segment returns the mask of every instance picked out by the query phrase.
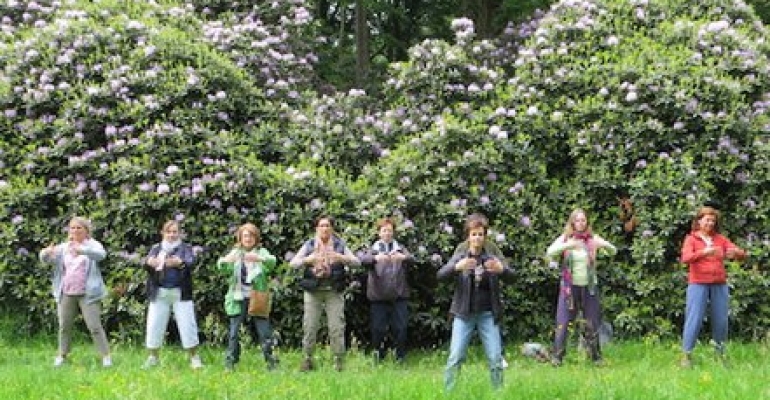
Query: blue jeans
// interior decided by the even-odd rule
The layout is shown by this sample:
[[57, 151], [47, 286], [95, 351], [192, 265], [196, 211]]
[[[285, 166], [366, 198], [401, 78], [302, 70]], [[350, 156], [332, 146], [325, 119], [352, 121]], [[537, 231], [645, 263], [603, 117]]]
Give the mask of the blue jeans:
[[477, 329], [488, 360], [491, 375], [492, 385], [497, 388], [502, 385], [502, 359], [501, 338], [499, 328], [491, 311], [473, 314], [466, 319], [455, 316], [453, 322], [450, 350], [445, 372], [445, 387], [448, 391], [453, 388], [462, 364], [466, 357], [468, 347], [474, 330]]
[[710, 322], [712, 327], [712, 338], [720, 351], [723, 347], [728, 335], [728, 317], [729, 289], [727, 284], [688, 284], [686, 299], [686, 307], [682, 348], [685, 353], [690, 353], [694, 348], [699, 335], [706, 309], [710, 304], [711, 312]]
[[241, 314], [229, 317], [228, 342], [226, 353], [226, 366], [231, 367], [240, 361], [241, 349], [239, 334], [241, 325], [245, 323], [249, 333], [253, 339], [258, 339], [261, 346], [263, 355], [267, 363], [269, 368], [274, 368], [277, 361], [273, 355], [273, 350], [274, 344], [272, 327], [268, 319], [254, 316], [249, 316], [247, 312], [248, 306], [248, 300], [241, 301]]

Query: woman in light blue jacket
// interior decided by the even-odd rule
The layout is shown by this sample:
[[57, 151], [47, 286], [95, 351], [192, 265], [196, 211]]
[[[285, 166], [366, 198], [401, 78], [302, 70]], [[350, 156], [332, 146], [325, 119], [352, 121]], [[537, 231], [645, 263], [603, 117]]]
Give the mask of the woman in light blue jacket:
[[105, 258], [106, 252], [102, 244], [91, 237], [91, 222], [83, 217], [73, 217], [68, 224], [68, 240], [57, 245], [52, 245], [40, 251], [40, 260], [55, 265], [52, 283], [53, 294], [56, 300], [59, 326], [59, 349], [53, 365], [58, 368], [64, 364], [70, 351], [72, 331], [77, 311], [79, 307], [96, 346], [102, 357], [102, 366], [107, 367], [112, 366], [109, 344], [101, 322], [101, 300], [108, 294], [98, 263]]

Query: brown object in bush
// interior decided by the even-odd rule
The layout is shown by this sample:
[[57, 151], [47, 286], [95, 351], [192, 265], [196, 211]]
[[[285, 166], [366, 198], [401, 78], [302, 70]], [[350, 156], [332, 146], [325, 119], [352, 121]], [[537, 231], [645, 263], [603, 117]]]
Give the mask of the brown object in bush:
[[633, 208], [633, 204], [630, 198], [626, 197], [620, 197], [618, 198], [620, 209], [620, 219], [623, 224], [623, 228], [625, 232], [630, 233], [634, 231], [639, 224], [639, 221], [635, 214], [635, 212]]

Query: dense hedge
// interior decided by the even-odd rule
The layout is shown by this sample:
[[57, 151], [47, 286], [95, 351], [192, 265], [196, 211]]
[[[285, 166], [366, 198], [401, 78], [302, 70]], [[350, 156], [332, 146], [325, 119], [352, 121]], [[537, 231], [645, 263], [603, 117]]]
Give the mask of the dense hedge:
[[[455, 42], [429, 40], [411, 48], [409, 61], [393, 65], [376, 97], [359, 90], [331, 93], [312, 73], [318, 39], [307, 5], [298, 0], [208, 12], [215, 2], [196, 2], [191, 5], [75, 1], [45, 8], [27, 3], [4, 6], [0, 45], [0, 131], [0, 200], [3, 223], [0, 236], [8, 246], [0, 249], [0, 300], [4, 306], [23, 304], [23, 331], [52, 330], [55, 320], [46, 269], [35, 259], [38, 249], [63, 236], [62, 227], [73, 213], [93, 217], [96, 233], [111, 252], [103, 267], [114, 293], [105, 303], [109, 330], [118, 340], [141, 342], [145, 310], [140, 262], [166, 218], [180, 219], [199, 256], [196, 274], [197, 304], [203, 332], [214, 343], [223, 340], [226, 325], [221, 307], [226, 282], [210, 266], [232, 243], [231, 232], [240, 222], [255, 221], [264, 229], [266, 245], [283, 260], [275, 284], [275, 322], [286, 342], [297, 345], [301, 332], [301, 295], [285, 262], [311, 232], [311, 219], [322, 212], [338, 216], [341, 233], [356, 250], [374, 240], [373, 220], [388, 214], [398, 218], [400, 239], [417, 255], [418, 263], [410, 277], [414, 287], [410, 327], [415, 346], [437, 346], [448, 337], [447, 313], [451, 288], [435, 282], [435, 271], [462, 237], [462, 219], [474, 210], [486, 213], [495, 222], [491, 234], [518, 271], [516, 282], [506, 287], [504, 329], [511, 341], [549, 337], [558, 275], [543, 258], [544, 249], [559, 232], [569, 211], [577, 205], [589, 209], [595, 228], [623, 250], [602, 264], [606, 315], [621, 336], [676, 336], [684, 303], [685, 268], [677, 262], [678, 249], [695, 207], [709, 200], [725, 212], [724, 231], [752, 254], [745, 265], [731, 265], [733, 333], [746, 338], [765, 336], [770, 318], [763, 296], [770, 281], [763, 273], [768, 263], [768, 180], [770, 76], [765, 28], [741, 2], [653, 0], [621, 1], [564, 1], [495, 40], [476, 41], [470, 20], [454, 20]], [[366, 343], [368, 313], [358, 271], [347, 293], [350, 342]], [[631, 198], [640, 226], [627, 233], [618, 217], [618, 197]]]

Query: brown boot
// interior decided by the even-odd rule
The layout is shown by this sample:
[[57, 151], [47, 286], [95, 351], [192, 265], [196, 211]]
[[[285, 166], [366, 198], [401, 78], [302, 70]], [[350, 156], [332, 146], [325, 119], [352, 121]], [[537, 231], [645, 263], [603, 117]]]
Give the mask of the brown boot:
[[310, 371], [314, 369], [312, 358], [308, 357], [306, 357], [301, 364], [300, 369], [301, 372], [306, 372]]

